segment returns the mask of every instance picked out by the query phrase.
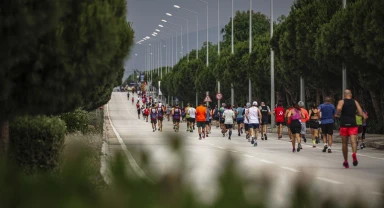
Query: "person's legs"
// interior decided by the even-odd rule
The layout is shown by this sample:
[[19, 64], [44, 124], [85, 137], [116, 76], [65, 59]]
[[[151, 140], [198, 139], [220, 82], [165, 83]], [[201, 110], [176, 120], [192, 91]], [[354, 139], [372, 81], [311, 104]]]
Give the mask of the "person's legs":
[[333, 142], [333, 135], [332, 134], [328, 134], [327, 136], [328, 140], [328, 152], [331, 153], [332, 146]]

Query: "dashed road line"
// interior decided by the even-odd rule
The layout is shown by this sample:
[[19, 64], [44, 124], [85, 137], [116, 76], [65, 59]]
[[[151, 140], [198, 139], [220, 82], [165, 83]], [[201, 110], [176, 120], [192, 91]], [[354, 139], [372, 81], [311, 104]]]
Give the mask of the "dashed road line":
[[344, 184], [341, 182], [337, 181], [325, 178], [321, 177], [316, 177], [316, 179], [330, 183], [338, 185]]
[[273, 164], [274, 162], [268, 160], [260, 159], [259, 160], [259, 161], [269, 164]]
[[223, 149], [225, 150], [226, 148], [219, 146], [215, 146], [216, 148]]
[[293, 168], [291, 168], [283, 166], [279, 166], [280, 168], [291, 171], [291, 172], [295, 172], [296, 173], [300, 172], [300, 171]]
[[245, 154], [242, 154], [245, 156], [251, 158], [253, 158], [253, 156]]

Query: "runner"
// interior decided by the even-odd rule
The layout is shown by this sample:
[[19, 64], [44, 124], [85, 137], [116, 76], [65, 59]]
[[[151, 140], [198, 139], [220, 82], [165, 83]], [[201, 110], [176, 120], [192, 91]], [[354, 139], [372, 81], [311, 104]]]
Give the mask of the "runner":
[[240, 135], [243, 134], [244, 122], [244, 116], [245, 112], [244, 108], [239, 105], [237, 109], [236, 110], [235, 115], [236, 113], [236, 122], [238, 126], [238, 136], [242, 136]]
[[282, 137], [283, 128], [284, 120], [284, 111], [285, 111], [281, 101], [279, 101], [277, 106], [274, 110], [273, 114], [275, 115], [275, 119], [277, 127], [277, 131], [278, 139], [281, 139]]
[[331, 148], [333, 139], [332, 137], [333, 135], [334, 117], [336, 113], [336, 110], [333, 104], [331, 104], [331, 100], [330, 96], [325, 98], [325, 103], [321, 104], [319, 107], [321, 122], [321, 130], [322, 130], [324, 146], [323, 151], [324, 153], [328, 148], [328, 153], [332, 153], [332, 152]]
[[219, 119], [220, 121], [219, 116], [219, 110], [217, 105], [215, 105], [215, 109], [213, 109], [213, 118], [215, 122], [216, 128], [220, 127], [219, 126]]
[[229, 129], [229, 133], [228, 140], [231, 140], [233, 124], [235, 118], [235, 114], [231, 108], [231, 107], [232, 106], [228, 105], [226, 110], [224, 111], [223, 116], [223, 117], [225, 121], [225, 127], [227, 132]]
[[155, 104], [153, 104], [151, 109], [150, 110], [151, 123], [153, 131], [154, 132], [156, 131], [157, 115], [157, 110]]
[[356, 154], [357, 150], [357, 143], [356, 139], [358, 131], [356, 120], [356, 110], [360, 116], [362, 116], [365, 122], [367, 118], [357, 101], [352, 99], [352, 92], [348, 89], [344, 91], [344, 99], [339, 101], [337, 107], [337, 114], [336, 116], [340, 117], [340, 135], [342, 138], [342, 148], [344, 160], [343, 166], [346, 168], [349, 168], [348, 157], [348, 138], [350, 137], [351, 141], [352, 151], [353, 165], [356, 166], [358, 165], [358, 162]]
[[225, 109], [223, 108], [227, 105], [224, 103], [222, 103], [222, 107], [219, 109], [218, 113], [219, 117], [220, 127], [222, 131], [221, 131], [223, 135], [224, 138], [225, 136], [225, 132], [226, 132], [224, 123], [223, 114]]
[[158, 129], [161, 133], [162, 131], [163, 121], [164, 111], [165, 113], [164, 106], [160, 103], [159, 102], [157, 109], [157, 113], [158, 125]]
[[128, 91], [127, 96], [128, 101], [130, 97], [130, 93]]
[[190, 132], [193, 132], [194, 128], [195, 129], [196, 113], [196, 109], [191, 105], [189, 109], [187, 114], [189, 114], [189, 124]]
[[180, 109], [178, 104], [176, 104], [175, 108], [172, 109], [172, 115], [173, 119], [174, 127], [175, 132], [179, 131], [179, 126], [181, 114], [181, 109]]
[[203, 101], [196, 109], [196, 110], [193, 108], [191, 108], [190, 111], [193, 109], [196, 117], [198, 132], [199, 136], [199, 140], [202, 140], [200, 139], [205, 138], [205, 134], [204, 131], [206, 124], [206, 118], [207, 110], [204, 106], [204, 105]]
[[316, 148], [316, 143], [317, 145], [320, 141], [319, 140], [319, 111], [316, 104], [313, 104], [312, 107], [309, 112], [310, 120], [309, 124], [311, 132], [312, 141], [313, 145], [313, 148]]
[[293, 138], [293, 136], [291, 132], [290, 123], [291, 125], [291, 120], [288, 116], [288, 113], [294, 108], [292, 107], [296, 104], [292, 104], [290, 107], [289, 105], [285, 113], [286, 122], [288, 129], [288, 135], [290, 139], [290, 142], [292, 142]]
[[170, 115], [172, 110], [170, 106], [167, 104], [166, 112], [167, 120], [170, 121]]
[[259, 108], [257, 108], [257, 103], [255, 100], [252, 104], [252, 105], [251, 109], [250, 107], [246, 115], [247, 119], [248, 119], [249, 123], [250, 134], [252, 138], [251, 140], [251, 144], [252, 144], [255, 146], [257, 146], [257, 136], [258, 136], [257, 132], [259, 129], [259, 124], [260, 126], [259, 119], [262, 119], [262, 116]]
[[261, 139], [264, 140], [264, 137], [266, 141], [267, 139], [267, 125], [269, 121], [268, 120], [271, 111], [269, 106], [266, 106], [264, 102], [261, 102], [260, 110], [262, 115], [261, 126]]
[[210, 134], [211, 122], [211, 109], [209, 105], [207, 109], [206, 107], [206, 123], [205, 134], [207, 138], [209, 134]]
[[148, 119], [150, 111], [149, 106], [147, 106], [144, 110], [144, 116], [147, 123], [148, 121]]
[[297, 139], [298, 144], [297, 148], [297, 152], [300, 152], [301, 148], [302, 150], [301, 143], [301, 139], [300, 135], [301, 131], [301, 124], [300, 119], [304, 118], [304, 114], [302, 113], [301, 108], [297, 102], [294, 106], [294, 108], [290, 110], [289, 111], [287, 116], [291, 119], [290, 129], [293, 136], [292, 141], [292, 152], [296, 152], [295, 145]]
[[189, 116], [190, 103], [188, 103], [184, 110], [185, 110], [184, 112], [183, 121], [185, 116], [185, 119], [186, 117], [187, 131], [187, 132], [190, 131], [190, 121], [189, 123], [190, 114]]
[[[246, 140], [247, 138], [249, 143], [250, 141], [249, 126], [249, 121], [247, 116], [245, 116], [244, 117], [244, 127], [246, 135]], [[248, 112], [251, 105], [249, 104], [251, 103], [246, 103], [245, 107], [244, 112], [245, 115], [248, 115]]]
[[306, 141], [306, 123], [309, 119], [308, 111], [304, 108], [304, 103], [303, 101], [299, 101], [298, 103], [300, 107], [300, 110], [304, 116], [305, 117], [300, 119], [301, 127], [301, 133], [300, 131], [301, 136], [306, 144], [307, 139]]
[[146, 106], [142, 105], [140, 111], [141, 109], [141, 115], [142, 113], [143, 120], [145, 120], [144, 109], [145, 111], [145, 107]]
[[136, 106], [138, 114], [138, 119], [140, 119], [141, 110], [140, 107], [139, 101], [137, 101]]
[[132, 106], [134, 103], [134, 98], [133, 95], [131, 101], [132, 99]]

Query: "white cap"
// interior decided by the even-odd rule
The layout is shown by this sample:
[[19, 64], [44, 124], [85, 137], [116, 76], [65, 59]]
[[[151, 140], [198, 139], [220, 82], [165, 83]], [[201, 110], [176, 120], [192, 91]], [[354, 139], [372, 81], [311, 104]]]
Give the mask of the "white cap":
[[252, 105], [255, 106], [259, 105], [258, 104], [255, 100]]

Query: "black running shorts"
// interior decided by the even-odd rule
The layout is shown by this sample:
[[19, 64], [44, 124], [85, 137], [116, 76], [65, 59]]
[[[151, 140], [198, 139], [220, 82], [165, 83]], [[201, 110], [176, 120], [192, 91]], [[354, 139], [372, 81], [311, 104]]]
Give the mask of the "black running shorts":
[[323, 134], [329, 135], [333, 135], [333, 129], [334, 123], [329, 123], [331, 124], [321, 124], [321, 129]]
[[299, 120], [293, 120], [290, 125], [290, 129], [292, 134], [300, 134], [301, 130], [301, 122], [300, 124]]

